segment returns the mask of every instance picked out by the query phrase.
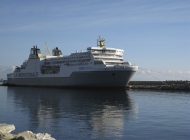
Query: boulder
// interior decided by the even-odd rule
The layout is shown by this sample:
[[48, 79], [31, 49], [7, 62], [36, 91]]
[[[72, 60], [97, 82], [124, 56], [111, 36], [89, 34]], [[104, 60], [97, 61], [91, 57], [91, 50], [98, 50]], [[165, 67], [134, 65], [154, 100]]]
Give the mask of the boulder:
[[35, 140], [36, 138], [35, 134], [34, 134], [30, 131], [23, 131], [25, 132], [21, 132], [16, 135], [15, 140]]
[[12, 124], [0, 124], [0, 140], [54, 140], [56, 139], [52, 138], [50, 134], [46, 133], [38, 133], [36, 134], [30, 131], [27, 131], [21, 132], [17, 134], [10, 134], [11, 131], [15, 130], [15, 126]]
[[11, 140], [15, 138], [15, 135], [8, 133], [1, 133], [0, 131], [0, 140]]
[[12, 124], [0, 124], [0, 132], [3, 133], [9, 133], [14, 130], [15, 130], [15, 126]]
[[56, 139], [52, 138], [50, 134], [46, 133], [40, 133], [36, 134], [36, 136], [37, 140], [54, 140]]
[[15, 139], [12, 140], [54, 140], [56, 139], [52, 138], [50, 134], [46, 133], [38, 133], [36, 134], [30, 131], [23, 131], [25, 132], [18, 133], [15, 138]]

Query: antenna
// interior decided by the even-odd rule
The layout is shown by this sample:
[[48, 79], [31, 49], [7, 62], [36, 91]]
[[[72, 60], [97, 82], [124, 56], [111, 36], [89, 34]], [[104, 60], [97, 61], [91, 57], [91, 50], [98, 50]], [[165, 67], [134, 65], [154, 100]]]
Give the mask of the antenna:
[[45, 48], [44, 55], [48, 55], [52, 56], [52, 54], [49, 49], [47, 43], [45, 41], [45, 46], [46, 44]]

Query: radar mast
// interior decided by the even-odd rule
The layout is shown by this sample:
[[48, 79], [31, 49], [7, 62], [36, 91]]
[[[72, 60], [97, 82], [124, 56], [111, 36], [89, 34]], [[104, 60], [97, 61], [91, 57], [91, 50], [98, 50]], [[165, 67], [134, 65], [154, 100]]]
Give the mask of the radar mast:
[[104, 38], [100, 38], [100, 35], [98, 40], [97, 38], [97, 46], [101, 46], [99, 47], [104, 48], [105, 46], [104, 42], [105, 44], [105, 39]]

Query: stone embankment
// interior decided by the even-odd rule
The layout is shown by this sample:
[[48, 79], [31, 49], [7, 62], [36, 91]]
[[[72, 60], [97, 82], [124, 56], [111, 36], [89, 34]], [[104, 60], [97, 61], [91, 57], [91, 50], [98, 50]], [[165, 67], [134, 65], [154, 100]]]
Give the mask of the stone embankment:
[[36, 134], [30, 131], [26, 131], [16, 134], [11, 134], [10, 132], [14, 130], [15, 130], [15, 126], [12, 124], [0, 124], [0, 140], [54, 140], [56, 139], [52, 138], [50, 134], [46, 133], [38, 133]]
[[190, 91], [190, 81], [130, 81], [127, 87], [127, 88], [134, 89], [148, 89], [163, 90], [179, 90]]

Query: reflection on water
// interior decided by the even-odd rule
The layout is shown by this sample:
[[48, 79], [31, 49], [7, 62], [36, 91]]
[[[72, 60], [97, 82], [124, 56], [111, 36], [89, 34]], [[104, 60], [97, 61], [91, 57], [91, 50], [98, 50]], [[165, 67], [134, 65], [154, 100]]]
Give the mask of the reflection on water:
[[177, 92], [179, 91], [172, 92], [158, 91], [132, 90], [127, 92], [123, 91], [90, 90], [72, 90], [44, 88], [18, 87], [0, 87], [0, 123], [4, 123], [15, 124], [16, 129], [13, 133], [21, 132], [27, 130], [33, 131], [35, 133], [41, 133], [45, 132], [49, 133], [58, 140], [67, 139], [114, 139], [134, 139], [139, 140], [144, 139], [148, 140], [157, 139], [170, 139], [174, 140], [189, 139], [190, 135], [189, 133], [190, 129], [190, 112], [189, 108], [190, 104], [190, 96], [189, 92]]
[[[118, 137], [122, 136], [125, 121], [128, 120], [136, 118], [137, 109], [136, 105], [132, 101], [126, 91], [117, 91], [113, 90], [108, 91], [104, 90], [80, 90], [43, 88], [23, 87], [8, 87], [7, 95], [10, 102], [13, 102], [15, 108], [18, 112], [28, 116], [28, 122], [29, 130], [34, 131], [47, 131], [59, 139], [64, 137], [69, 139], [70, 138], [76, 138], [70, 135], [82, 134], [92, 138]], [[64, 136], [57, 135], [54, 133], [60, 133]]]

